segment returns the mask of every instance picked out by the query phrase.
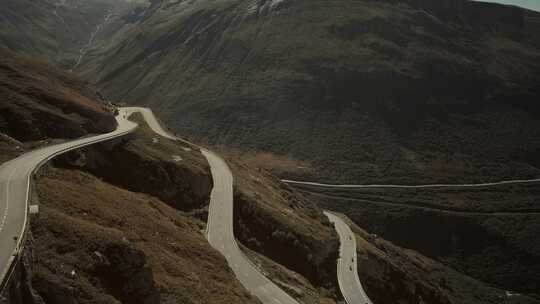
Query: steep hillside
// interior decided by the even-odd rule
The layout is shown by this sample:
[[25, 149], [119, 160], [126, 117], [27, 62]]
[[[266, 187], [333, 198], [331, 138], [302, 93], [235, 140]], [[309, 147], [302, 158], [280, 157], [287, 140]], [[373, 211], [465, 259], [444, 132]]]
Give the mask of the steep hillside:
[[304, 187], [303, 190], [311, 200], [319, 202], [320, 206], [347, 214], [357, 225], [397, 245], [415, 250], [454, 269], [495, 286], [516, 292], [535, 295], [539, 300], [538, 287], [540, 283], [537, 274], [540, 270], [540, 243], [536, 235], [540, 227], [540, 208], [536, 202], [540, 199], [539, 183], [527, 185], [512, 185], [471, 189], [456, 188], [442, 189], [391, 189], [323, 190]]
[[[339, 242], [337, 235], [333, 227], [317, 206], [270, 175], [266, 172], [254, 167], [247, 166], [240, 160], [228, 158], [228, 162], [235, 178], [234, 189], [234, 227], [235, 235], [239, 242], [247, 247], [247, 253], [253, 251], [269, 259], [296, 274], [297, 279], [290, 285], [285, 284], [285, 289], [292, 295], [307, 303], [320, 302], [340, 299], [339, 288], [337, 281], [336, 262], [338, 256]], [[309, 297], [305, 298], [306, 291], [298, 292], [297, 289], [314, 289], [316, 294], [315, 299]], [[277, 285], [284, 285], [283, 281], [277, 281]], [[305, 284], [300, 284], [303, 280], [307, 281], [307, 288]]]
[[308, 163], [312, 170], [301, 168], [288, 176], [338, 181], [410, 183], [459, 180], [474, 181], [539, 176], [540, 126], [538, 99], [540, 88], [540, 55], [538, 41], [538, 14], [507, 6], [463, 1], [326, 1], [322, 0], [254, 1], [156, 1], [148, 10], [127, 16], [116, 24], [109, 43], [92, 51], [93, 57], [79, 68], [79, 72], [91, 79], [111, 98], [151, 106], [166, 116], [166, 120], [181, 133], [212, 142], [272, 153]]
[[113, 116], [113, 109], [103, 101], [100, 95], [91, 86], [74, 75], [61, 71], [43, 63], [0, 49], [0, 100], [0, 132], [21, 141], [40, 140], [55, 138], [73, 138], [83, 136], [89, 133], [102, 133], [112, 131], [116, 128], [116, 122]]
[[33, 224], [34, 256], [38, 257], [34, 266], [33, 287], [46, 303], [245, 303], [259, 303], [245, 291], [228, 270], [226, 260], [212, 249], [201, 232], [204, 228], [204, 223], [170, 207], [159, 199], [144, 194], [127, 191], [101, 181], [97, 178], [77, 170], [61, 170], [53, 169], [40, 182], [40, 200], [43, 212]]
[[[31, 218], [31, 236], [27, 248], [26, 267], [33, 294], [25, 293], [21, 302], [11, 299], [13, 304], [42, 303], [53, 304], [78, 303], [259, 303], [240, 284], [229, 269], [225, 259], [209, 245], [203, 233], [205, 226], [204, 209], [208, 202], [211, 186], [211, 177], [206, 159], [197, 150], [155, 135], [141, 122], [141, 127], [130, 137], [68, 153], [53, 162], [56, 167], [46, 166], [39, 171], [37, 181], [37, 194], [41, 213]], [[103, 164], [118, 175], [104, 175]], [[120, 152], [124, 157], [118, 159]]]
[[506, 303], [525, 304], [540, 303], [540, 299], [517, 294], [494, 288], [457, 272], [437, 262], [408, 249], [401, 248], [373, 234], [368, 233], [345, 218], [351, 226], [352, 231], [356, 234], [358, 263], [359, 274], [368, 294], [375, 303], [442, 303], [469, 304], [486, 303]]
[[45, 59], [54, 64], [67, 68], [73, 68], [77, 66], [81, 58], [88, 51], [88, 47], [92, 45], [95, 37], [107, 23], [109, 19], [136, 5], [130, 2], [139, 2], [144, 1], [112, 0], [3, 0], [0, 9], [0, 46], [24, 54]]

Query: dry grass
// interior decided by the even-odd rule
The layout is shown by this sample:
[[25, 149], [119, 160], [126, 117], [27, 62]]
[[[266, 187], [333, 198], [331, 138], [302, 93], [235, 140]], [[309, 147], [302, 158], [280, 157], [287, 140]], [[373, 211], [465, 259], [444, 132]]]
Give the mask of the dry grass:
[[72, 74], [61, 71], [44, 63], [0, 49], [0, 97], [3, 101], [0, 105], [0, 131], [22, 141], [52, 138], [71, 138], [80, 137], [90, 133], [104, 133], [114, 130], [116, 123], [111, 113], [113, 109], [102, 100], [101, 100], [95, 89]]
[[26, 57], [1, 49], [0, 50], [0, 70], [2, 70], [2, 80], [13, 81], [4, 84], [16, 89], [19, 92], [28, 92], [32, 94], [48, 94], [52, 97], [49, 102], [56, 106], [63, 107], [73, 106], [80, 107], [93, 111], [104, 113], [109, 110], [102, 104], [91, 99], [97, 99], [95, 93], [89, 90], [90, 85], [80, 79], [74, 74], [59, 69], [49, 65], [41, 61]]
[[206, 146], [212, 147], [212, 149], [227, 158], [233, 160], [237, 160], [250, 167], [262, 169], [268, 171], [277, 176], [296, 174], [309, 174], [314, 170], [312, 166], [309, 162], [286, 155], [282, 155], [268, 151], [258, 150], [249, 148], [243, 149], [236, 147], [232, 147], [222, 144], [214, 145], [207, 142]]
[[[144, 253], [151, 270], [156, 287], [161, 297], [161, 303], [257, 303], [240, 285], [229, 270], [226, 262], [220, 254], [211, 248], [201, 232], [205, 223], [187, 216], [155, 198], [144, 194], [127, 191], [103, 182], [88, 174], [77, 171], [53, 169], [39, 183], [41, 213], [32, 226], [35, 242], [34, 254], [40, 257], [35, 266], [36, 271], [35, 284], [42, 280], [59, 282], [55, 287], [70, 286], [74, 291], [70, 294], [80, 303], [118, 303], [109, 298], [117, 297], [118, 290], [107, 289], [95, 272], [97, 266], [95, 250], [100, 252], [102, 244], [126, 242]], [[77, 274], [74, 278], [68, 274], [73, 268]], [[37, 290], [42, 294], [46, 294], [47, 290]], [[60, 266], [68, 271], [59, 271]], [[109, 300], [98, 300], [108, 296]]]

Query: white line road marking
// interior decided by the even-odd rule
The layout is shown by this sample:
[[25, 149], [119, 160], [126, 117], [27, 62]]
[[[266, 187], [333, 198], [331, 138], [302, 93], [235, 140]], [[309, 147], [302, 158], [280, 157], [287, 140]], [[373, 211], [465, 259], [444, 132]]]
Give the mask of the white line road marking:
[[[233, 227], [232, 188], [232, 183], [233, 177], [225, 162], [218, 156], [207, 150], [201, 147], [188, 142], [170, 134], [162, 127], [149, 108], [126, 108], [127, 113], [138, 112], [142, 114], [150, 127], [154, 132], [171, 139], [178, 140], [191, 145], [200, 149], [202, 154], [206, 157], [209, 163], [214, 182], [214, 186], [211, 193], [209, 211], [206, 232], [207, 238], [211, 245], [223, 254], [242, 285], [250, 292], [261, 300], [264, 304], [300, 304], [284, 291], [275, 285], [266, 277], [261, 273], [257, 269], [248, 258], [243, 255], [234, 237]], [[270, 291], [261, 286], [261, 282], [264, 282], [266, 286], [270, 287]], [[249, 271], [252, 277], [249, 280], [244, 278], [250, 276]]]
[[540, 178], [536, 179], [524, 180], [512, 180], [495, 182], [489, 183], [467, 184], [436, 184], [414, 185], [391, 185], [377, 184], [365, 185], [343, 184], [331, 184], [312, 182], [303, 181], [287, 180], [285, 179], [280, 181], [288, 184], [292, 184], [303, 185], [327, 188], [338, 188], [353, 189], [376, 188], [399, 188], [410, 189], [433, 188], [467, 188], [486, 187], [504, 185], [521, 184], [532, 183], [536, 183], [540, 182]]
[[7, 181], [6, 182], [6, 203], [4, 212], [1, 223], [0, 224], [0, 233], [3, 229], [9, 212], [9, 190], [11, 182], [11, 180], [13, 176], [17, 170], [17, 167], [15, 167], [12, 172], [11, 172]]

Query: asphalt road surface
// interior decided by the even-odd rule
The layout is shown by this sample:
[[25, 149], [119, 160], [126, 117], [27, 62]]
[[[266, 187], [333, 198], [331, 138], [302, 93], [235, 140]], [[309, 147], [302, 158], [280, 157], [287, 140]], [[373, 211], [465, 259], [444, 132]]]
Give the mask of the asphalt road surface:
[[211, 194], [211, 198], [207, 228], [207, 236], [210, 244], [222, 254], [227, 260], [229, 265], [234, 272], [236, 276], [243, 285], [248, 290], [265, 304], [288, 304], [299, 303], [295, 300], [260, 273], [257, 269], [240, 250], [234, 236], [233, 227], [233, 178], [231, 172], [225, 162], [219, 157], [212, 152], [203, 150], [203, 154], [208, 158], [214, 180], [214, 187]]
[[143, 117], [151, 129], [156, 133], [162, 136], [172, 140], [181, 140], [181, 139], [172, 134], [163, 128], [153, 113], [151, 109], [147, 108], [137, 107], [123, 107], [122, 110], [126, 112], [128, 117], [132, 114], [136, 113], [140, 113]]
[[520, 180], [512, 180], [489, 183], [465, 184], [436, 184], [414, 185], [392, 185], [376, 184], [366, 185], [344, 184], [330, 184], [313, 182], [290, 180], [285, 179], [281, 181], [293, 185], [301, 185], [318, 187], [327, 188], [346, 188], [350, 189], [373, 188], [441, 188], [458, 188], [460, 187], [465, 188], [486, 187], [504, 185], [534, 183], [540, 182], [540, 179]]
[[30, 184], [30, 179], [35, 170], [41, 165], [52, 158], [65, 152], [125, 135], [135, 130], [137, 125], [125, 119], [126, 114], [122, 109], [117, 117], [118, 125], [117, 129], [113, 132], [84, 138], [42, 148], [26, 153], [15, 159], [9, 161], [0, 166], [0, 282], [3, 282], [7, 275], [12, 264], [16, 259], [21, 248], [23, 236], [28, 222], [28, 204]]
[[340, 218], [332, 213], [325, 211], [324, 213], [335, 226], [340, 239], [340, 255], [337, 266], [338, 282], [343, 296], [348, 304], [373, 304], [366, 294], [359, 280], [357, 268], [356, 239], [355, 236], [348, 225]]
[[[210, 244], [224, 256], [237, 278], [245, 288], [260, 300], [263, 304], [298, 304], [298, 302], [265, 277], [249, 260], [241, 251], [234, 236], [233, 227], [233, 176], [225, 161], [211, 151], [201, 149], [202, 153], [208, 160], [212, 173], [214, 185], [211, 195], [207, 228], [207, 237]], [[132, 107], [123, 109], [130, 113], [138, 112], [142, 114], [151, 129], [156, 133], [165, 137], [176, 140], [181, 140], [162, 128], [150, 109]]]

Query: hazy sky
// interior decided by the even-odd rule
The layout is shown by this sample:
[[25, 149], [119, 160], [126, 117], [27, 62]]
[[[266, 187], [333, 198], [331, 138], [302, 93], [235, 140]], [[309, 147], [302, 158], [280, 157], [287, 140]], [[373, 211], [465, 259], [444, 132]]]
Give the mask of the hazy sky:
[[510, 4], [519, 6], [531, 9], [538, 11], [540, 11], [540, 0], [484, 0], [482, 1], [490, 2], [494, 2], [506, 4]]

